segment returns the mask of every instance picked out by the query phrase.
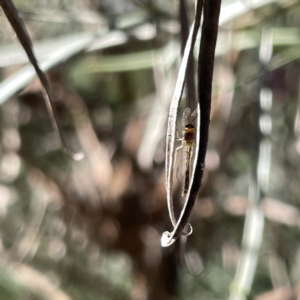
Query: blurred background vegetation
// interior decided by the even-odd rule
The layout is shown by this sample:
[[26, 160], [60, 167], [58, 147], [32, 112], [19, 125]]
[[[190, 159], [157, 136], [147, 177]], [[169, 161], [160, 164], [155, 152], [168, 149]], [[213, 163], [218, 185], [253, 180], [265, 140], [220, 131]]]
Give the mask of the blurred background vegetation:
[[[267, 139], [270, 151], [265, 158], [270, 164], [269, 170], [260, 171], [269, 188], [261, 188], [258, 207], [264, 212], [265, 222], [252, 237], [260, 243], [253, 284], [247, 299], [276, 300], [300, 299], [300, 183], [300, 117], [299, 88], [300, 0], [263, 0], [249, 1], [223, 0], [222, 5], [214, 75], [210, 138], [204, 181], [191, 217], [194, 232], [185, 244], [177, 242], [170, 248], [160, 248], [161, 233], [171, 229], [165, 200], [164, 171], [164, 153], [167, 116], [179, 66], [181, 42], [178, 2], [169, 0], [62, 0], [40, 1], [15, 0], [15, 4], [34, 43], [35, 53], [51, 82], [59, 115], [67, 142], [75, 150], [82, 149], [87, 157], [75, 163], [64, 156], [50, 122], [37, 79], [31, 78], [27, 58], [3, 13], [0, 14], [0, 100], [1, 104], [0, 175], [0, 299], [7, 300], [72, 300], [120, 299], [143, 300], [193, 299], [210, 300], [227, 299], [235, 289], [235, 275], [241, 256], [246, 253], [241, 246], [252, 175], [256, 169], [261, 143]], [[182, 208], [179, 182], [174, 187], [177, 215]], [[194, 1], [187, 1], [190, 23], [193, 19]], [[266, 44], [269, 48], [269, 59], [264, 61], [262, 52]], [[267, 107], [259, 104], [264, 98], [268, 99]], [[231, 299], [246, 299], [242, 293]], [[267, 35], [269, 42], [263, 42]]]

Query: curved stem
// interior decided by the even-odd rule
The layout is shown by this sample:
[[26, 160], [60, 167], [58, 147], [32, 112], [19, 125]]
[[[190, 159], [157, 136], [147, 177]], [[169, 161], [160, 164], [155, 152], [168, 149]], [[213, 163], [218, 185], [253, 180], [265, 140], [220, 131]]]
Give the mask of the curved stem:
[[176, 84], [170, 107], [168, 119], [168, 124], [166, 140], [166, 161], [165, 165], [166, 173], [166, 187], [168, 208], [170, 217], [173, 227], [175, 227], [177, 222], [175, 216], [173, 207], [172, 186], [173, 171], [174, 155], [174, 147], [176, 131], [176, 127], [177, 113], [182, 94], [185, 81], [186, 72], [187, 68], [188, 60], [192, 53], [194, 46], [199, 26], [200, 26], [200, 20], [202, 9], [202, 0], [197, 1], [195, 20], [194, 24], [192, 26], [189, 37], [187, 41], [181, 65], [180, 67]]
[[[217, 0], [206, 0], [204, 4], [204, 18], [202, 31], [198, 67], [198, 97], [199, 101], [198, 108], [198, 113], [200, 108], [200, 112], [197, 117], [197, 127], [196, 148], [195, 152], [194, 165], [191, 178], [191, 184], [188, 191], [185, 204], [175, 228], [172, 233], [166, 232], [162, 235], [161, 243], [164, 248], [165, 247], [170, 246], [182, 233], [187, 224], [200, 187], [201, 187], [204, 168], [205, 157], [207, 148], [208, 138], [208, 132], [210, 120], [211, 97], [215, 50], [218, 28], [221, 1]], [[168, 173], [167, 179], [171, 182], [171, 177], [168, 176], [172, 175], [171, 171], [167, 167], [171, 166], [166, 162], [166, 169]], [[197, 7], [197, 12], [202, 11], [202, 2], [197, 4], [201, 6], [201, 8]], [[200, 16], [197, 20], [200, 24]], [[169, 111], [171, 112], [172, 105]], [[171, 158], [171, 163], [173, 162]]]

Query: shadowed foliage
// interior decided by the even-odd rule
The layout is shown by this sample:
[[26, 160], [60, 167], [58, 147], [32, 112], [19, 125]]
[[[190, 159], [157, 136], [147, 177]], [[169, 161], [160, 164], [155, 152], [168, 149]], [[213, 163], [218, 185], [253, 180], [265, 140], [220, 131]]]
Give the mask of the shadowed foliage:
[[[67, 149], [84, 151], [85, 159], [73, 162], [64, 155], [45, 106], [41, 85], [19, 41], [21, 32], [15, 33], [8, 20], [6, 6], [11, 2], [0, 0], [4, 12], [0, 16], [0, 121], [0, 230], [1, 244], [0, 299], [18, 300], [37, 299], [61, 300], [126, 299], [173, 299], [229, 299], [284, 300], [299, 298], [300, 266], [299, 237], [299, 152], [299, 22], [300, 2], [283, 0], [237, 1], [222, 0], [218, 27], [217, 1], [201, 0], [203, 22], [190, 59], [182, 57], [195, 16], [195, 1], [88, 1], [13, 1], [32, 42], [33, 53], [41, 71], [46, 73]], [[182, 132], [180, 121], [185, 107], [196, 108], [196, 99], [200, 104], [197, 127], [199, 151], [192, 159], [195, 166], [194, 184], [190, 188], [195, 200], [183, 220], [192, 224], [193, 232], [188, 238], [181, 236], [171, 247], [161, 248], [161, 235], [173, 225], [169, 220], [165, 180], [166, 138], [170, 104], [178, 76], [187, 85], [176, 92], [183, 98], [174, 113], [172, 148], [181, 145], [176, 139], [176, 131]], [[170, 196], [173, 200], [175, 220], [179, 219], [185, 200], [181, 196], [182, 183], [177, 178], [171, 162], [169, 166]], [[202, 186], [196, 198], [201, 180]], [[182, 61], [185, 69], [180, 71]], [[216, 49], [213, 44], [217, 36]]]

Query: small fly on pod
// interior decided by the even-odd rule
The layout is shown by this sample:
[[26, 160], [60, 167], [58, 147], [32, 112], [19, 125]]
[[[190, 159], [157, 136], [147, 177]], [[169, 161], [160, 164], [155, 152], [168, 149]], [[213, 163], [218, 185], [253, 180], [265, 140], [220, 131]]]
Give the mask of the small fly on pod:
[[191, 163], [193, 154], [193, 150], [196, 137], [196, 130], [194, 125], [192, 124], [195, 120], [197, 116], [197, 111], [190, 112], [192, 111], [188, 107], [184, 109], [182, 119], [182, 124], [184, 128], [182, 132], [182, 138], [179, 137], [177, 132], [177, 140], [181, 141], [181, 145], [176, 148], [175, 157], [175, 161], [174, 166], [178, 166], [177, 173], [177, 178], [180, 182], [184, 178], [182, 185], [182, 197], [185, 197], [189, 188], [190, 180]]

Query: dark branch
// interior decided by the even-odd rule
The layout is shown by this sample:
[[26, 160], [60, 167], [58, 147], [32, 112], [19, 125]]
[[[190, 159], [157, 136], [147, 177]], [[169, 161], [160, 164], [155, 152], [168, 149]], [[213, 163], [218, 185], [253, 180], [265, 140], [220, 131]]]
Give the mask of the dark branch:
[[[187, 100], [187, 107], [190, 107], [193, 112], [196, 108], [196, 96], [195, 83], [194, 74], [195, 70], [194, 65], [195, 61], [193, 55], [189, 57], [186, 75]], [[180, 0], [179, 3], [179, 15], [181, 27], [181, 54], [183, 55], [186, 43], [188, 38], [189, 32], [189, 23], [188, 12], [186, 2], [185, 0]]]

